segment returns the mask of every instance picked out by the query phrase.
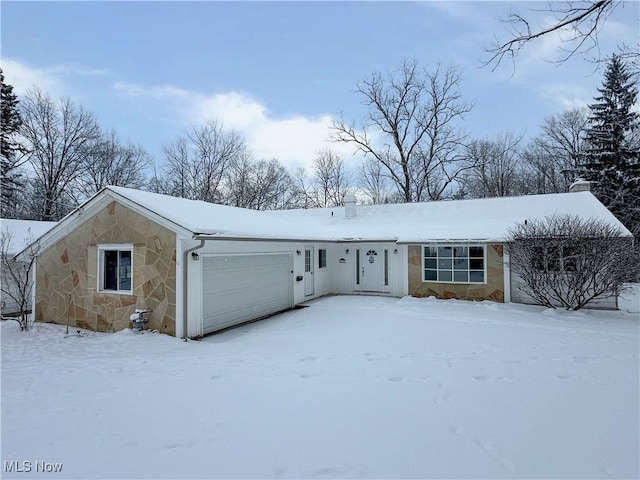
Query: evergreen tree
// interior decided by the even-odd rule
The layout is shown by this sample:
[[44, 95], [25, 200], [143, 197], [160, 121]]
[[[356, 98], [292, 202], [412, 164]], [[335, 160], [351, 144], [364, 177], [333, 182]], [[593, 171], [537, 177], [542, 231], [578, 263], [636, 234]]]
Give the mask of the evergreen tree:
[[636, 102], [638, 91], [634, 76], [618, 56], [613, 55], [607, 65], [602, 86], [598, 89], [599, 95], [594, 98], [595, 102], [589, 106], [591, 112], [586, 137], [587, 147], [585, 156], [584, 169], [586, 178], [593, 182], [593, 192], [636, 236], [640, 236], [640, 145], [637, 140], [640, 123], [639, 115], [633, 108]]
[[0, 127], [0, 147], [1, 201], [1, 217], [11, 218], [15, 212], [16, 196], [21, 180], [21, 176], [16, 170], [19, 165], [18, 157], [21, 150], [20, 145], [16, 142], [15, 137], [21, 126], [22, 122], [18, 109], [18, 98], [13, 92], [13, 86], [5, 83], [3, 72], [0, 67], [0, 108], [1, 112]]

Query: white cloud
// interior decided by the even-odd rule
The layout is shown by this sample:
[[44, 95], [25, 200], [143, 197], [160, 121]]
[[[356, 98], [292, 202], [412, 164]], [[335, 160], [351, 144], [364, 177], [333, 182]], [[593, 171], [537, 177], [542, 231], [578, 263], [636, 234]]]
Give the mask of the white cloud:
[[563, 110], [586, 106], [593, 101], [593, 94], [584, 86], [566, 83], [548, 83], [550, 84], [540, 85], [539, 90], [543, 98], [550, 100], [553, 104], [557, 105], [557, 110]]
[[197, 125], [207, 120], [214, 119], [222, 121], [227, 128], [234, 129], [242, 134], [256, 157], [268, 159], [276, 158], [289, 168], [305, 167], [309, 168], [318, 151], [324, 148], [330, 148], [344, 155], [346, 163], [350, 161], [353, 151], [350, 146], [330, 142], [329, 137], [331, 132], [332, 116], [324, 113], [311, 117], [296, 115], [279, 118], [271, 114], [265, 104], [245, 93], [233, 91], [207, 95], [190, 91], [170, 85], [148, 86], [120, 82], [113, 85], [117, 90], [131, 96], [144, 97], [171, 102], [171, 108], [180, 116], [180, 123], [184, 126]]
[[65, 82], [62, 76], [60, 67], [48, 68], [38, 68], [30, 66], [22, 62], [9, 58], [2, 58], [2, 67], [6, 82], [14, 87], [14, 92], [18, 95], [24, 95], [27, 91], [36, 87], [52, 95], [57, 96], [64, 94], [66, 90]]
[[70, 86], [76, 77], [95, 77], [108, 75], [109, 71], [105, 69], [99, 69], [75, 65], [56, 65], [45, 67], [35, 67], [18, 60], [10, 58], [2, 58], [2, 68], [7, 82], [14, 87], [14, 92], [19, 95], [23, 95], [28, 91], [32, 89], [37, 88], [55, 97], [69, 95], [77, 90]]
[[115, 82], [113, 87], [117, 90], [130, 96], [143, 96], [161, 99], [170, 99], [174, 98], [179, 99], [186, 99], [192, 95], [187, 91], [170, 85], [145, 86], [124, 82]]

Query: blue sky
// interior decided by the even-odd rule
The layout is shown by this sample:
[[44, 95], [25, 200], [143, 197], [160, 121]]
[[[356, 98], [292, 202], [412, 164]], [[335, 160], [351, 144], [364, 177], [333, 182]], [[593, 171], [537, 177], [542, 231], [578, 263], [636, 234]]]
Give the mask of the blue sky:
[[[514, 70], [509, 62], [494, 71], [479, 66], [487, 57], [483, 49], [495, 35], [504, 35], [504, 26], [497, 20], [513, 11], [529, 15], [529, 10], [545, 8], [545, 2], [61, 2], [1, 2], [2, 69], [19, 96], [35, 85], [55, 96], [68, 96], [93, 112], [103, 128], [115, 128], [123, 140], [142, 144], [159, 164], [162, 160], [161, 148], [192, 127], [212, 117], [241, 132], [257, 157], [277, 158], [291, 168], [310, 164], [317, 150], [327, 145], [346, 155], [346, 160], [354, 166], [357, 161], [347, 148], [326, 142], [332, 118], [341, 115], [359, 121], [365, 113], [354, 88], [356, 83], [369, 73], [397, 68], [404, 57], [414, 58], [430, 70], [440, 64], [458, 66], [462, 72], [461, 94], [475, 105], [464, 126], [473, 138], [486, 138], [509, 132], [534, 136], [544, 117], [591, 101], [601, 81], [601, 72], [594, 72], [594, 65], [579, 57], [558, 66], [546, 60], [557, 58], [558, 37], [550, 37], [529, 46], [518, 59]], [[600, 33], [601, 54], [615, 53], [617, 43], [637, 43], [640, 2], [624, 2]], [[532, 17], [542, 25], [550, 20], [541, 11]]]

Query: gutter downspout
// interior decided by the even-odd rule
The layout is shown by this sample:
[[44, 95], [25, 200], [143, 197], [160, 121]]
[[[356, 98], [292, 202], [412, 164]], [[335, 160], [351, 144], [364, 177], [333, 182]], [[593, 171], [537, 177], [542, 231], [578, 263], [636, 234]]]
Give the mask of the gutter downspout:
[[200, 244], [194, 247], [188, 249], [183, 252], [183, 317], [182, 321], [183, 329], [183, 334], [182, 338], [186, 341], [188, 340], [187, 319], [187, 315], [188, 307], [187, 309], [188, 295], [188, 270], [187, 266], [188, 258], [188, 254], [203, 247], [205, 244], [205, 239], [200, 238]]

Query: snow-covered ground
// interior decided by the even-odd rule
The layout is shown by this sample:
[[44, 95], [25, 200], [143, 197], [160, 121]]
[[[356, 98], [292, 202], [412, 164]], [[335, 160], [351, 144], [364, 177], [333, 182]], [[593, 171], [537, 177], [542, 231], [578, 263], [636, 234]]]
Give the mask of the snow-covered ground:
[[[37, 325], [31, 333], [18, 333], [15, 323], [2, 322], [2, 446], [3, 478], [582, 478], [639, 478], [640, 424], [639, 316], [623, 312], [565, 312], [520, 305], [371, 297], [327, 297], [303, 308], [196, 342], [186, 342], [159, 334], [124, 332], [64, 337], [64, 326]], [[61, 462], [63, 472], [44, 474], [35, 469], [51, 468]], [[29, 465], [30, 473], [15, 472]]]

